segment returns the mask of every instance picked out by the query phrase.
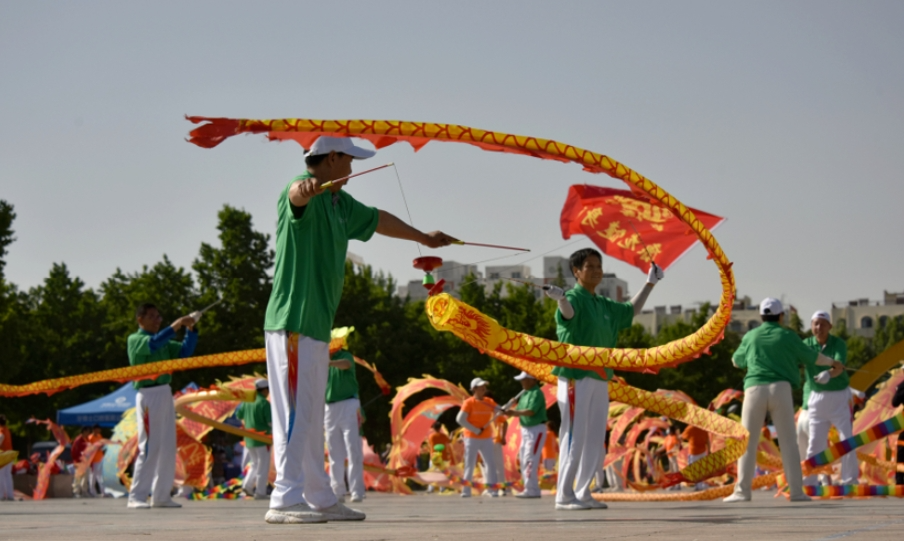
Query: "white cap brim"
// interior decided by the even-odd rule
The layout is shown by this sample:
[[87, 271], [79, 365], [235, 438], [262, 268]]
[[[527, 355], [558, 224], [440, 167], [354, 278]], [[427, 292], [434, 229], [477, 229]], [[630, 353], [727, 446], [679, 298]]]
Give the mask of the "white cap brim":
[[518, 375], [513, 378], [517, 381], [519, 381], [530, 378], [531, 379], [536, 379], [535, 377], [530, 374], [526, 372], [523, 371]]

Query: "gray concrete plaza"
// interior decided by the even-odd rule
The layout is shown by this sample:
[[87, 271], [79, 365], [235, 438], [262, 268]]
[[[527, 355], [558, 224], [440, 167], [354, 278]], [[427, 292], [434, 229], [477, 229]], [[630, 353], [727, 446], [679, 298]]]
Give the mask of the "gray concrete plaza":
[[183, 509], [126, 510], [125, 500], [52, 499], [38, 502], [0, 502], [0, 540], [59, 540], [136, 539], [237, 540], [299, 539], [328, 541], [417, 539], [438, 540], [508, 540], [543, 539], [548, 541], [588, 539], [737, 540], [795, 541], [841, 539], [901, 539], [904, 528], [904, 502], [894, 499], [837, 500], [794, 504], [772, 497], [772, 493], [757, 492], [753, 502], [746, 504], [724, 504], [720, 501], [679, 503], [613, 503], [608, 510], [558, 512], [553, 509], [553, 499], [519, 500], [512, 497], [497, 498], [475, 497], [468, 500], [454, 496], [421, 494], [409, 497], [369, 493], [366, 502], [353, 505], [369, 514], [365, 522], [283, 526], [267, 525], [263, 520], [268, 502], [254, 500], [186, 502]]

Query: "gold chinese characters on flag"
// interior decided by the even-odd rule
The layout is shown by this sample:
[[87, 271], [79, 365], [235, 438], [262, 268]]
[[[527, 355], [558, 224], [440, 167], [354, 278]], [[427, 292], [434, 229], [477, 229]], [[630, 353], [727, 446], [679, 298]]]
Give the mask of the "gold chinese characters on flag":
[[[586, 185], [572, 185], [570, 189], [560, 219], [563, 238], [568, 239], [574, 234], [585, 234], [603, 253], [626, 262], [648, 272], [652, 260], [663, 269], [667, 269], [698, 241], [697, 236], [677, 217], [668, 209], [637, 197], [629, 191]], [[689, 209], [710, 231], [722, 223], [724, 218], [694, 209]]]

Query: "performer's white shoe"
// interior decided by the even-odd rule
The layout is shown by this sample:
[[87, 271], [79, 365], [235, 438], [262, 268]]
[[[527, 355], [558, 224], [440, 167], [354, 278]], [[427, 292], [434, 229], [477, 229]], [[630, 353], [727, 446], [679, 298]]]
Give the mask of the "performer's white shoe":
[[813, 501], [811, 497], [805, 494], [798, 494], [800, 495], [791, 496], [790, 499], [791, 502], [808, 502]]
[[355, 503], [362, 502], [365, 498], [364, 496], [360, 495], [352, 495], [349, 500], [351, 502]]
[[156, 508], [181, 508], [182, 506], [181, 504], [176, 502], [171, 499], [165, 501], [159, 502], [152, 502], [151, 507]]
[[751, 501], [751, 496], [746, 496], [742, 494], [737, 493], [733, 493], [733, 494], [727, 497], [723, 498], [722, 502], [728, 503], [747, 502]]
[[266, 522], [272, 524], [293, 524], [316, 523], [324, 523], [328, 521], [326, 517], [321, 513], [314, 510], [305, 503], [301, 503], [293, 506], [277, 509], [269, 509], [265, 517]]
[[580, 502], [586, 505], [593, 509], [607, 509], [608, 505], [601, 501], [594, 499], [584, 500]]
[[269, 500], [270, 496], [266, 494], [255, 494], [253, 497], [254, 500]]
[[526, 492], [515, 493], [515, 497], [521, 499], [536, 499], [541, 498], [541, 494], [529, 494]]
[[328, 521], [360, 521], [365, 520], [366, 516], [365, 513], [345, 506], [341, 503], [337, 503], [333, 506], [319, 511]]
[[587, 510], [592, 508], [586, 503], [578, 500], [574, 500], [566, 503], [556, 503], [555, 508], [557, 510]]
[[127, 509], [149, 509], [150, 505], [146, 502], [137, 500], [129, 499], [127, 505]]

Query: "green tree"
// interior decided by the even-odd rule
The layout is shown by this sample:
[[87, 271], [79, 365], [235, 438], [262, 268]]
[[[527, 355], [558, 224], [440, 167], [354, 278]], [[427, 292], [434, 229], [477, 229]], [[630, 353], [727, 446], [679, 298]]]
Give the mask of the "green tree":
[[268, 248], [270, 236], [254, 230], [251, 214], [227, 205], [218, 213], [219, 249], [203, 242], [198, 257], [193, 264], [201, 293], [198, 304], [206, 306], [222, 298], [221, 303], [204, 315], [202, 320], [204, 340], [199, 342], [198, 353], [230, 351], [264, 347], [262, 327], [272, 287], [272, 280], [268, 273], [274, 263], [274, 252]]
[[13, 205], [4, 200], [0, 200], [0, 283], [4, 282], [4, 271], [6, 263], [7, 248], [11, 243], [15, 241], [14, 232], [12, 228], [12, 224], [16, 217]]

